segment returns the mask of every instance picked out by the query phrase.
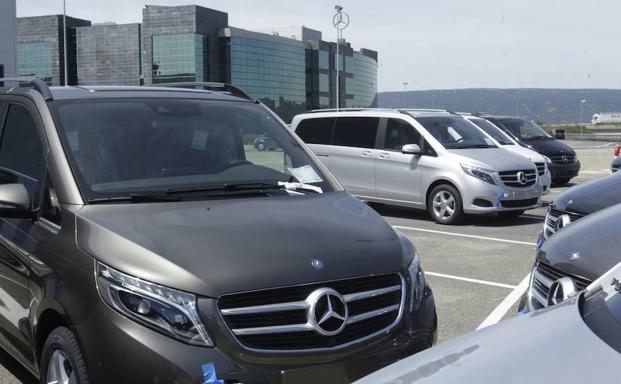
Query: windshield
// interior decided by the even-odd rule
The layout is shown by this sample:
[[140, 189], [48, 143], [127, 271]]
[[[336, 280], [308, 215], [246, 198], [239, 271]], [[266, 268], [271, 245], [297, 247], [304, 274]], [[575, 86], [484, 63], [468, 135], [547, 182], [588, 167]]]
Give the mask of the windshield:
[[447, 149], [487, 148], [497, 148], [491, 139], [474, 126], [461, 117], [445, 116], [433, 116], [431, 117], [415, 117], [416, 121], [420, 123], [427, 131]]
[[243, 183], [260, 183], [297, 182], [315, 185], [326, 191], [333, 190], [311, 159], [292, 137], [289, 131], [261, 106], [256, 103], [190, 99], [133, 99], [106, 99], [82, 101], [63, 101], [55, 102], [63, 142], [82, 192], [87, 200], [147, 192], [164, 192], [178, 188], [195, 188]]
[[519, 118], [499, 118], [500, 123], [504, 126], [517, 137], [520, 139], [551, 139], [552, 137], [542, 128], [532, 121], [530, 120]]
[[480, 118], [473, 118], [468, 120], [476, 125], [489, 135], [495, 140], [502, 145], [514, 145], [513, 140], [505, 133], [503, 131], [487, 120]]

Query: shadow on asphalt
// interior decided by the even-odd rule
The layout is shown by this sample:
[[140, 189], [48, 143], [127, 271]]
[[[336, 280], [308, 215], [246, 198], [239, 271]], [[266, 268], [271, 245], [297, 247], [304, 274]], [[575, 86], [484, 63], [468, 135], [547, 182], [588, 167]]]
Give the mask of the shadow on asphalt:
[[[516, 218], [502, 217], [494, 214], [488, 215], [467, 215], [461, 223], [454, 225], [457, 226], [498, 227], [502, 227], [528, 225], [537, 224], [542, 222], [545, 217], [528, 213], [526, 213]], [[424, 221], [433, 222], [426, 211], [406, 207], [392, 206], [374, 203], [367, 204], [381, 215], [387, 217], [399, 218]]]
[[[7, 370], [10, 374], [14, 376], [17, 382], [24, 384], [37, 384], [38, 382], [33, 375], [12, 357], [7, 353], [4, 350], [0, 349], [0, 366]], [[2, 373], [0, 373], [0, 381], [5, 384]]]

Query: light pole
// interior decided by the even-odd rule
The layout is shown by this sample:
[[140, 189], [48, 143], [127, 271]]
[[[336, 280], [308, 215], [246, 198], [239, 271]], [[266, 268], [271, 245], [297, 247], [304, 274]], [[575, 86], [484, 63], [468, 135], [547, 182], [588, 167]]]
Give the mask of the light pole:
[[68, 51], [67, 45], [66, 24], [66, 0], [63, 0], [63, 50], [64, 56], [63, 60], [64, 64], [64, 85], [67, 86], [68, 84], [68, 77], [67, 56], [67, 49]]
[[343, 30], [349, 25], [349, 14], [342, 12], [343, 7], [339, 5], [335, 5], [336, 14], [333, 17], [333, 24], [337, 31], [336, 54], [336, 58], [335, 62], [336, 66], [336, 109], [338, 112], [340, 105], [340, 92], [339, 63], [339, 48]]
[[583, 118], [583, 107], [587, 100], [585, 99], [584, 99], [580, 101], [580, 116], [581, 134], [581, 139], [583, 139]]

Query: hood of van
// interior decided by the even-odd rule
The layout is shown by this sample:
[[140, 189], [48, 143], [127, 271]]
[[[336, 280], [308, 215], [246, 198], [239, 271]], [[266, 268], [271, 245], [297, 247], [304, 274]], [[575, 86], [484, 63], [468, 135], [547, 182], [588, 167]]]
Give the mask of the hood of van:
[[621, 190], [621, 173], [618, 172], [613, 174], [598, 178], [572, 187], [555, 197], [552, 204], [554, 208], [564, 211], [587, 215], [599, 210], [621, 203], [621, 193], [618, 192]]
[[562, 141], [550, 138], [548, 139], [523, 139], [522, 141], [531, 146], [538, 152], [546, 156], [568, 154], [575, 154], [574, 150]]
[[522, 155], [500, 148], [476, 148], [471, 149], [456, 149], [447, 151], [451, 156], [456, 156], [461, 163], [466, 163], [500, 172], [504, 171], [530, 169], [535, 169], [534, 163]]
[[[332, 192], [319, 195], [267, 197], [158, 203], [90, 205], [80, 211], [77, 218], [77, 243], [83, 250], [98, 260], [125, 273], [159, 284], [210, 297], [215, 297], [227, 293], [363, 276], [379, 273], [404, 271], [409, 261], [403, 255], [399, 239], [395, 231], [373, 210], [345, 192]], [[312, 263], [314, 259], [320, 260], [323, 268], [316, 269]]]
[[519, 145], [507, 145], [500, 148], [502, 148], [523, 156], [527, 158], [533, 162], [546, 162], [543, 156], [537, 152]]

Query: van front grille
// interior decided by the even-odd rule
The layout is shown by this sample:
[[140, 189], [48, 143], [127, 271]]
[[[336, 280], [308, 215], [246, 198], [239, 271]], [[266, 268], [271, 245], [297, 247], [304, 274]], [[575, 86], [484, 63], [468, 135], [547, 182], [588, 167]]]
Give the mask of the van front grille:
[[[405, 283], [399, 274], [395, 273], [349, 279], [223, 295], [218, 300], [218, 307], [223, 318], [231, 332], [242, 346], [254, 350], [276, 352], [302, 352], [317, 349], [336, 349], [357, 343], [387, 332], [395, 326], [400, 320], [405, 298]], [[327, 301], [337, 315], [318, 325], [320, 317], [328, 313]]]
[[534, 185], [537, 179], [537, 171], [534, 169], [529, 169], [523, 170], [503, 171], [498, 173], [504, 185], [511, 187], [519, 188], [524, 187], [528, 187]]
[[535, 163], [537, 170], [537, 172], [539, 176], [543, 176], [545, 173], [545, 163]]
[[568, 212], [550, 207], [546, 214], [543, 232], [545, 240], [552, 235], [565, 226], [576, 221], [583, 217], [583, 215], [571, 212]]
[[543, 308], [548, 306], [548, 296], [551, 285], [557, 280], [563, 277], [571, 277], [577, 292], [584, 290], [591, 282], [590, 280], [584, 278], [569, 274], [543, 263], [538, 263], [533, 270], [532, 284], [530, 288], [531, 297], [531, 301], [535, 309]]

